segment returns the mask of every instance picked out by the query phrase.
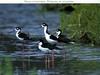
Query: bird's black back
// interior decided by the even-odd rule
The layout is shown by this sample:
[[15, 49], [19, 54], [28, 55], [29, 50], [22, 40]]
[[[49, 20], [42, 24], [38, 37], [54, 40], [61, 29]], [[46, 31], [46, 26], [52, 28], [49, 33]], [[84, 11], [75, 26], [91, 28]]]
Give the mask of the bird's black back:
[[72, 40], [63, 35], [60, 35], [58, 39], [59, 42], [69, 43], [73, 41]]
[[23, 38], [25, 40], [29, 40], [29, 36], [27, 34], [20, 32], [18, 36], [21, 38]]
[[58, 40], [57, 37], [56, 37], [52, 35], [51, 34], [50, 39], [57, 40]]
[[42, 47], [49, 48], [50, 50], [54, 49], [55, 46], [52, 45], [46, 42], [43, 42]]

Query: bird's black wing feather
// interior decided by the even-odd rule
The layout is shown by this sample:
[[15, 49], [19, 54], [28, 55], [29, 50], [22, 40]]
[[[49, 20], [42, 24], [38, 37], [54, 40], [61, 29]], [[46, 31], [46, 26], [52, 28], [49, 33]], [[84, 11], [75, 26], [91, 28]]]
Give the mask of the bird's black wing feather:
[[19, 37], [24, 38], [24, 40], [28, 40], [29, 38], [27, 34], [23, 33], [19, 33]]
[[49, 48], [50, 50], [54, 49], [54, 46], [46, 42], [44, 43], [43, 43], [42, 47]]
[[50, 44], [46, 42], [44, 43], [43, 43], [42, 47], [49, 48], [51, 50], [56, 49], [61, 50], [63, 49], [55, 46], [57, 45], [54, 45]]
[[55, 36], [51, 35], [50, 38], [54, 40], [58, 40]]
[[69, 43], [73, 41], [72, 40], [66, 37], [64, 37], [63, 35], [58, 38], [59, 42]]

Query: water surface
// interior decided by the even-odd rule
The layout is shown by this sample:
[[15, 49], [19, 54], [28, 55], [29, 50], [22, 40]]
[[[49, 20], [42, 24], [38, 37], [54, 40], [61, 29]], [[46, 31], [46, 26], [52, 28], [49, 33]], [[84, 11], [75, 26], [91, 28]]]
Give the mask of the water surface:
[[[45, 12], [41, 11], [41, 5], [37, 5], [33, 4], [29, 5], [30, 4], [25, 5], [19, 4], [11, 4], [13, 5], [5, 4], [4, 5], [0, 5], [0, 38], [3, 37], [3, 39], [0, 39], [0, 75], [8, 75], [4, 73], [6, 72], [5, 71], [9, 70], [9, 75], [11, 75], [11, 73], [14, 75], [37, 75], [34, 73], [38, 73], [38, 75], [65, 75], [61, 72], [62, 73], [58, 73], [62, 70], [59, 68], [58, 70], [58, 63], [63, 60], [67, 60], [68, 61], [74, 58], [77, 60], [84, 61], [95, 61], [99, 62], [100, 58], [100, 48], [98, 47], [93, 47], [88, 45], [84, 45], [78, 44], [73, 45], [59, 44], [59, 47], [62, 47], [63, 49], [61, 52], [61, 54], [55, 54], [56, 59], [55, 64], [56, 62], [55, 69], [51, 70], [51, 67], [49, 70], [45, 68], [45, 54], [38, 49], [37, 47], [38, 41], [28, 41], [24, 42], [20, 41], [16, 38], [14, 28], [18, 26], [22, 28], [22, 31], [27, 33], [32, 37], [39, 35], [37, 36], [43, 37], [43, 28], [41, 27], [41, 23], [46, 22], [49, 26], [49, 31], [52, 33], [54, 33], [59, 26], [60, 24], [60, 19], [59, 12], [53, 12], [55, 11], [49, 12]], [[83, 73], [82, 71], [76, 72], [78, 73], [72, 71], [75, 69], [71, 69], [71, 75], [79, 75], [100, 75], [99, 68], [98, 69], [90, 71], [87, 71], [87, 70]], [[13, 37], [13, 39], [8, 37]], [[5, 67], [8, 67], [6, 70]], [[23, 64], [24, 62], [24, 66], [23, 68]], [[9, 64], [10, 66], [6, 65]], [[72, 62], [71, 60], [70, 63]], [[66, 67], [69, 65], [65, 66]], [[12, 31], [14, 32], [11, 32]]]

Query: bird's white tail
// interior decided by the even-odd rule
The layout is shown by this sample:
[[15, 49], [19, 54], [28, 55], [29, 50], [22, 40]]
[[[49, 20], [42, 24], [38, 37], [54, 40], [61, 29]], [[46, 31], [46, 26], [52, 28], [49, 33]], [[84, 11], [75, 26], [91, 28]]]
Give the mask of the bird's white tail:
[[70, 42], [70, 44], [75, 44], [75, 42]]

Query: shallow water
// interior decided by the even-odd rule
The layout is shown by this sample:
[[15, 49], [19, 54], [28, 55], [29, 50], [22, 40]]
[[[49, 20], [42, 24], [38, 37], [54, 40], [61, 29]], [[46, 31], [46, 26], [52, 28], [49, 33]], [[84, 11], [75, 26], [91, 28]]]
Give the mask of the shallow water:
[[25, 5], [20, 5], [21, 4], [17, 5], [0, 5], [0, 13], [3, 13], [1, 14], [0, 15], [0, 32], [7, 34], [11, 35], [10, 34], [16, 35], [15, 34], [14, 32], [10, 33], [8, 33], [12, 30], [14, 30], [14, 26], [15, 27], [19, 26], [23, 28], [22, 30], [30, 34], [31, 35], [43, 35], [42, 29], [43, 30], [41, 27], [41, 23], [46, 22], [49, 26], [50, 30], [52, 31], [56, 29], [57, 29], [57, 28], [59, 24], [59, 16], [57, 12], [48, 12], [44, 13], [41, 11], [42, 12], [38, 12], [41, 10], [41, 6], [39, 5], [27, 5], [29, 4]]
[[[15, 38], [13, 39], [10, 38], [8, 41], [7, 38], [3, 40], [0, 40], [0, 75], [6, 75], [4, 71], [5, 71], [4, 67], [7, 67], [7, 63], [11, 63], [10, 65], [14, 68], [12, 69], [13, 75], [50, 75], [63, 75], [61, 72], [60, 74], [58, 68], [57, 64], [60, 60], [64, 60], [63, 59], [68, 61], [73, 58], [75, 58], [81, 61], [98, 61], [99, 63], [100, 57], [100, 53], [99, 53], [100, 48], [98, 47], [93, 47], [88, 45], [84, 45], [78, 44], [77, 43], [74, 45], [66, 45], [61, 44], [58, 46], [63, 48], [63, 49], [60, 54], [55, 54], [55, 62], [56, 64], [54, 69], [50, 68], [49, 67], [49, 71], [46, 67], [45, 69], [45, 55], [49, 55], [47, 56], [51, 57], [51, 54], [46, 54], [40, 51], [37, 47], [38, 41], [29, 41], [23, 42], [16, 39], [14, 28], [17, 26], [18, 26], [22, 27], [22, 31], [28, 33], [31, 37], [36, 36], [43, 37], [43, 30], [41, 27], [41, 23], [45, 22], [48, 23], [50, 32], [54, 33], [54, 32], [58, 27], [59, 29], [60, 17], [58, 12], [44, 12], [40, 11], [41, 9], [41, 5], [19, 5], [15, 4], [17, 5], [0, 5], [0, 33], [5, 34], [4, 38], [9, 36]], [[83, 72], [83, 75], [96, 75], [100, 75], [99, 69], [91, 71], [86, 71], [85, 74]], [[78, 74], [75, 75], [82, 75], [82, 73]], [[33, 74], [36, 72], [38, 74]], [[10, 58], [9, 59], [9, 60], [6, 59]], [[23, 65], [24, 62], [24, 67]], [[2, 64], [3, 66], [1, 66]], [[5, 64], [6, 66], [4, 66]], [[73, 75], [72, 73], [71, 75]], [[14, 32], [11, 32], [12, 31]], [[5, 62], [6, 61], [8, 62]]]

